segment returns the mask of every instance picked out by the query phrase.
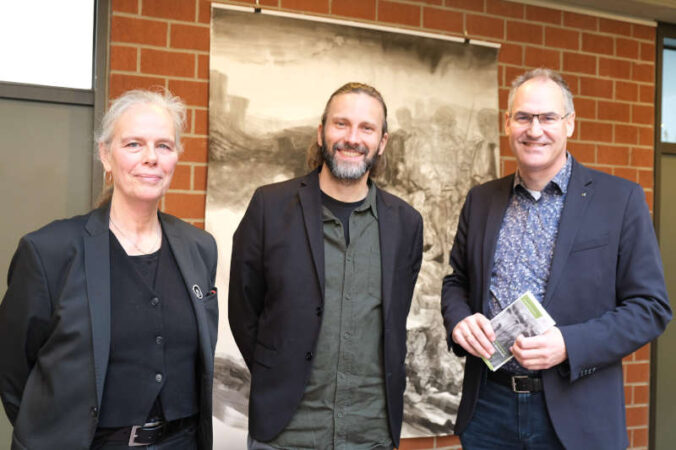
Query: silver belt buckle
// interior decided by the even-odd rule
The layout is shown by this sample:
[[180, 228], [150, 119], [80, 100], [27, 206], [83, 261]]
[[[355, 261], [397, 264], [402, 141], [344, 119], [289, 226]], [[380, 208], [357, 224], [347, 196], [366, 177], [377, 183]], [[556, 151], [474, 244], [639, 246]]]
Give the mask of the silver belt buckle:
[[529, 377], [524, 375], [518, 376], [520, 375], [515, 375], [511, 377], [511, 383], [513, 392], [518, 393], [529, 393], [532, 391], [526, 390], [519, 390], [517, 389], [516, 380], [519, 379], [528, 379]]
[[145, 428], [160, 427], [162, 426], [163, 422], [159, 421], [151, 422], [143, 424], [145, 425], [140, 425], [132, 426], [129, 440], [128, 445], [129, 447], [140, 446], [146, 446], [152, 444], [147, 442], [136, 442], [137, 434], [137, 430]]

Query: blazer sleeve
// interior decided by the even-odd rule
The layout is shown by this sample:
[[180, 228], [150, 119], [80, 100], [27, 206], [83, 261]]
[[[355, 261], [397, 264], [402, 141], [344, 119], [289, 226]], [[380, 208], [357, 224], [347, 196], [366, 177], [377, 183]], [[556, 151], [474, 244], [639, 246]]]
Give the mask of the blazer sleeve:
[[468, 252], [467, 248], [472, 191], [470, 191], [462, 208], [454, 241], [450, 254], [450, 263], [452, 270], [451, 274], [445, 276], [443, 280], [441, 300], [441, 310], [447, 334], [448, 347], [458, 356], [467, 356], [468, 354], [462, 347], [454, 342], [451, 334], [455, 326], [466, 317], [472, 314], [469, 304], [469, 294], [468, 261], [467, 256]]
[[32, 242], [24, 237], [20, 242], [10, 264], [8, 275], [8, 288], [0, 307], [0, 395], [7, 415], [11, 423], [15, 422], [21, 402], [26, 381], [37, 359], [38, 353], [49, 334], [52, 311], [47, 279], [39, 253]]
[[261, 189], [255, 192], [242, 220], [234, 234], [233, 239], [228, 300], [228, 317], [232, 333], [247, 366], [251, 368], [258, 330], [258, 320], [262, 310], [267, 289], [264, 273], [263, 255], [264, 241], [264, 203]]
[[422, 216], [418, 212], [416, 220], [416, 232], [415, 236], [414, 259], [412, 267], [412, 281], [413, 291], [421, 268], [423, 252], [423, 229], [424, 229]]
[[210, 250], [208, 260], [209, 258], [210, 272], [210, 282], [211, 286], [215, 286], [216, 282], [217, 275], [218, 257], [218, 252], [217, 243], [213, 235], [209, 234], [210, 240]]
[[635, 184], [628, 197], [621, 226], [615, 284], [616, 307], [591, 320], [584, 322], [560, 327], [567, 348], [570, 382], [574, 381], [580, 377], [593, 374], [597, 369], [617, 362], [627, 355], [654, 339], [662, 333], [672, 316], [668, 300], [659, 250], [650, 216], [642, 189]]

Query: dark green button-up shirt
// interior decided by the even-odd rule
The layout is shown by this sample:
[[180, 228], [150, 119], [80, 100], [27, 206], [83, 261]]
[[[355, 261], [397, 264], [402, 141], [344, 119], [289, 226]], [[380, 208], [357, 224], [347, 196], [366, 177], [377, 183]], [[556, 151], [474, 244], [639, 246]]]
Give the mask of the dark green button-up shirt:
[[349, 225], [350, 245], [346, 246], [342, 223], [326, 206], [322, 212], [324, 239], [325, 277], [325, 298], [321, 325], [311, 375], [302, 400], [291, 422], [277, 438], [267, 444], [277, 448], [296, 449], [393, 449], [387, 417], [383, 362], [383, 347], [380, 249], [375, 185], [371, 183], [366, 200], [351, 213]]

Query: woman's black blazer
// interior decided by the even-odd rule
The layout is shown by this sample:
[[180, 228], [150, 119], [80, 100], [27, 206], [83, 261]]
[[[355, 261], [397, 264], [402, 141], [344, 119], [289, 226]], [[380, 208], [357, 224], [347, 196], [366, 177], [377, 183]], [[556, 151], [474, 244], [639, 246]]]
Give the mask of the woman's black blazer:
[[[54, 222], [23, 237], [11, 262], [8, 277], [8, 289], [0, 308], [0, 395], [7, 414], [14, 427], [11, 449], [72, 450], [89, 448], [97, 426], [109, 355], [110, 339], [110, 308], [109, 207], [103, 207], [84, 215]], [[198, 430], [199, 448], [212, 449], [212, 388], [214, 357], [218, 325], [218, 305], [214, 284], [216, 272], [217, 252], [215, 241], [211, 235], [167, 214], [160, 213], [160, 220], [193, 304], [198, 326], [201, 365], [200, 384], [200, 413]]]

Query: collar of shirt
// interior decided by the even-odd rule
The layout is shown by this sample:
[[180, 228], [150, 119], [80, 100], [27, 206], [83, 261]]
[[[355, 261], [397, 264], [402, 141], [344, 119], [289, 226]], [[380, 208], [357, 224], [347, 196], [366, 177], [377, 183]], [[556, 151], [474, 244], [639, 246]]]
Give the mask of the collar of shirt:
[[540, 199], [544, 191], [563, 195], [566, 193], [572, 170], [572, 159], [568, 151], [566, 154], [566, 162], [564, 165], [542, 191], [538, 191], [529, 189], [522, 180], [519, 175], [519, 170], [516, 171], [514, 180], [513, 189], [515, 190], [519, 186], [529, 193], [536, 201]]
[[357, 207], [355, 211], [364, 211], [370, 208], [374, 217], [377, 219], [378, 217], [376, 205], [376, 187], [374, 182], [369, 178], [367, 182], [369, 187], [367, 195], [363, 203], [358, 207]]
[[[377, 190], [374, 182], [369, 178], [367, 182], [368, 184], [368, 190], [367, 195], [361, 204], [353, 210], [356, 212], [363, 212], [370, 210], [373, 216], [377, 221], [378, 217], [376, 203], [376, 192]], [[332, 213], [330, 209], [323, 205], [322, 208], [322, 219], [324, 222], [334, 220], [338, 220], [336, 216]], [[332, 200], [339, 203], [345, 203], [338, 200], [334, 199]]]

